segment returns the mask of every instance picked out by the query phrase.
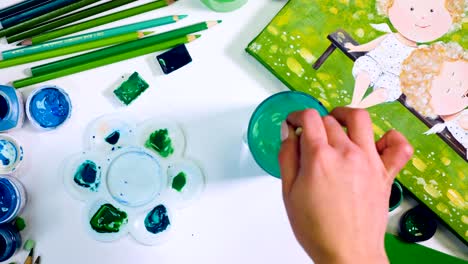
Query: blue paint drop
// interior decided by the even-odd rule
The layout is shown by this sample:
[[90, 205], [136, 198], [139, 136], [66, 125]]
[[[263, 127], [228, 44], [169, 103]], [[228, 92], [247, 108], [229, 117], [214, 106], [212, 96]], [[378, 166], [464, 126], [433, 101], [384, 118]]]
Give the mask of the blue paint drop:
[[37, 92], [30, 100], [29, 108], [29, 112], [31, 116], [38, 125], [44, 128], [55, 128], [64, 123], [68, 118], [70, 114], [71, 110], [71, 104], [69, 100], [68, 96], [58, 89], [53, 87], [49, 88], [45, 88]]
[[99, 187], [100, 183], [100, 171], [95, 167], [98, 167], [96, 165], [93, 161], [87, 160], [82, 164], [80, 165], [75, 173], [74, 178], [74, 182], [80, 186], [84, 188], [88, 188], [92, 191], [97, 191]]
[[120, 132], [118, 131], [114, 131], [105, 138], [105, 141], [110, 144], [113, 145], [117, 144], [118, 140], [119, 142], [120, 136]]
[[167, 208], [163, 205], [158, 205], [146, 216], [145, 221], [145, 227], [147, 231], [151, 233], [156, 234], [160, 233], [166, 230], [170, 225], [170, 221], [168, 215]]

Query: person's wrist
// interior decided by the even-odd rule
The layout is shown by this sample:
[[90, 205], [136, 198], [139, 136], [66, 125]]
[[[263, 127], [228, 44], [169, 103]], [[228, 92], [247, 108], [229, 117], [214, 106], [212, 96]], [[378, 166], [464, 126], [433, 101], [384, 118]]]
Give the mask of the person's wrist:
[[326, 253], [324, 252], [315, 256], [311, 256], [316, 264], [352, 264], [356, 263], [365, 264], [388, 264], [389, 260], [384, 249], [376, 251], [359, 249], [361, 250], [352, 250], [350, 249], [345, 251], [334, 251]]

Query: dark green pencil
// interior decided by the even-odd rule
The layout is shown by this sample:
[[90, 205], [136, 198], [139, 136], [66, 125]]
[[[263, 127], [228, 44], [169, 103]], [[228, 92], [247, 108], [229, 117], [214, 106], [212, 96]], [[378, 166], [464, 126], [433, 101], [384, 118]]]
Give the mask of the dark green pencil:
[[98, 2], [100, 0], [83, 0], [78, 2], [77, 2], [61, 8], [40, 16], [23, 22], [14, 26], [10, 27], [6, 29], [0, 30], [0, 37], [6, 36], [10, 36], [32, 28], [33, 27], [43, 22], [51, 20], [55, 18], [73, 11], [88, 5]]
[[115, 1], [106, 2], [102, 4], [85, 9], [47, 22], [34, 28], [24, 32], [14, 35], [7, 37], [7, 42], [10, 43], [21, 40], [24, 40], [20, 45], [30, 45], [32, 44], [30, 39], [26, 40], [27, 38], [31, 37], [36, 36], [47, 31], [53, 30], [68, 24], [74, 23], [78, 21], [109, 10], [137, 1], [138, 0], [113, 0]]
[[84, 30], [102, 25], [147, 12], [167, 6], [175, 2], [177, 0], [158, 0], [145, 4], [118, 12], [114, 13], [91, 20], [61, 28], [53, 31], [42, 34], [31, 39], [32, 44], [40, 43], [67, 35]]
[[210, 21], [206, 22], [203, 22], [177, 29], [167, 32], [148, 37], [142, 39], [121, 44], [95, 51], [69, 58], [31, 68], [32, 76], [37, 76], [55, 72], [61, 70], [66, 67], [71, 67], [82, 64], [86, 62], [104, 58], [120, 53], [141, 48], [153, 44], [159, 43], [188, 35], [200, 31], [205, 30], [220, 23], [222, 21]]

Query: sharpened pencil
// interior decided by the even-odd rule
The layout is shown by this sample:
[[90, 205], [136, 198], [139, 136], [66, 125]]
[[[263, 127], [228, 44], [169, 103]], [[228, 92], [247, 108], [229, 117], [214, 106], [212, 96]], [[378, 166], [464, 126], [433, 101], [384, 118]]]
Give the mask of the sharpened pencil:
[[115, 0], [98, 5], [67, 15], [58, 18], [53, 20], [34, 28], [24, 32], [14, 35], [7, 37], [7, 42], [10, 43], [21, 40], [26, 40], [18, 44], [19, 46], [32, 44], [31, 39], [26, 39], [41, 34], [47, 31], [55, 30], [55, 29], [81, 20], [121, 6], [137, 1], [138, 0]]
[[199, 36], [200, 35], [191, 35], [175, 39], [161, 43], [154, 44], [140, 49], [128, 51], [123, 53], [118, 54], [98, 60], [79, 65], [44, 75], [36, 76], [19, 80], [13, 82], [13, 87], [20, 88], [31, 85], [73, 74], [107, 65], [126, 60], [145, 55], [151, 53], [159, 51], [164, 50], [186, 43], [190, 42], [198, 38]]
[[158, 18], [141, 22], [108, 29], [70, 37], [55, 40], [31, 46], [10, 50], [1, 52], [3, 59], [10, 59], [46, 51], [70, 46], [110, 37], [128, 33], [143, 30], [149, 28], [160, 26], [176, 22], [186, 17], [186, 15], [182, 15], [178, 16], [170, 16]]
[[158, 0], [152, 2], [118, 12], [114, 13], [91, 20], [61, 28], [53, 31], [42, 34], [32, 38], [32, 44], [40, 43], [60, 37], [91, 28], [106, 24], [126, 18], [165, 7], [175, 2], [175, 0]]
[[103, 39], [89, 42], [85, 44], [76, 45], [64, 48], [57, 49], [35, 54], [19, 57], [17, 58], [0, 61], [0, 69], [28, 63], [47, 59], [62, 56], [69, 54], [76, 53], [84, 51], [103, 47], [110, 46], [135, 40], [142, 38], [146, 35], [153, 33], [151, 32], [133, 32], [126, 34]]

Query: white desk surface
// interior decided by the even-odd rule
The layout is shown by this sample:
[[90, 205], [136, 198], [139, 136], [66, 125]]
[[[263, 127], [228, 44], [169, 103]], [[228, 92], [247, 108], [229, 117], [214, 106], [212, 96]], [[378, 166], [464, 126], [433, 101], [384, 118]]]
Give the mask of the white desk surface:
[[[25, 163], [18, 176], [27, 188], [29, 200], [23, 214], [29, 227], [22, 233], [24, 239], [33, 239], [37, 241], [36, 253], [41, 255], [43, 263], [51, 264], [66, 263], [207, 263], [311, 263], [291, 232], [281, 197], [280, 181], [263, 173], [255, 164], [241, 140], [251, 114], [257, 104], [270, 95], [286, 89], [284, 85], [244, 51], [248, 43], [256, 36], [284, 5], [287, 1], [273, 0], [251, 0], [240, 10], [226, 14], [212, 12], [198, 0], [181, 0], [172, 6], [113, 23], [100, 28], [125, 24], [167, 15], [188, 14], [188, 18], [174, 25], [158, 28], [158, 31], [202, 21], [222, 19], [223, 23], [203, 33], [203, 37], [187, 46], [194, 60], [191, 64], [167, 76], [162, 74], [153, 54], [47, 82], [62, 87], [70, 94], [74, 107], [71, 120], [59, 130], [45, 133], [36, 130], [27, 122], [21, 130], [11, 132], [25, 147]], [[138, 121], [153, 117], [175, 120], [181, 124], [187, 135], [187, 156], [202, 163], [207, 179], [207, 186], [202, 197], [191, 206], [177, 212], [176, 226], [172, 239], [162, 246], [149, 247], [138, 244], [129, 236], [112, 243], [96, 242], [86, 233], [80, 220], [85, 204], [72, 198], [65, 190], [58, 169], [64, 158], [83, 149], [83, 131], [90, 121], [101, 115], [116, 112], [132, 113]], [[128, 108], [116, 105], [109, 94], [121, 81], [121, 76], [130, 74], [137, 70], [152, 86]], [[435, 237], [422, 244], [468, 260], [467, 247], [442, 226]], [[0, 70], [0, 85], [26, 76], [25, 69], [44, 62]], [[415, 203], [406, 199], [405, 203], [390, 214], [389, 232], [396, 233], [399, 216]], [[28, 253], [22, 250], [12, 260], [22, 263]], [[18, 0], [0, 0], [0, 8], [15, 4]], [[21, 90], [25, 97], [40, 84]], [[12, 48], [2, 39], [0, 50]], [[149, 1], [145, 0], [118, 8], [122, 9]]]

